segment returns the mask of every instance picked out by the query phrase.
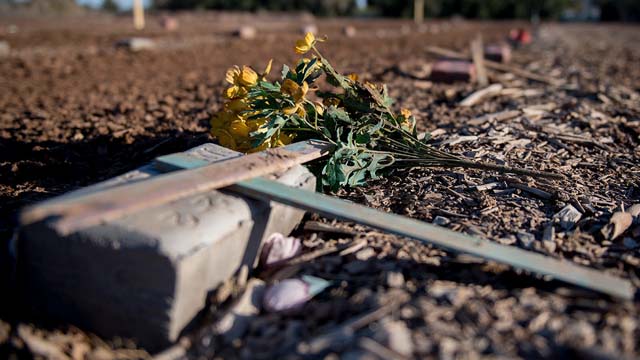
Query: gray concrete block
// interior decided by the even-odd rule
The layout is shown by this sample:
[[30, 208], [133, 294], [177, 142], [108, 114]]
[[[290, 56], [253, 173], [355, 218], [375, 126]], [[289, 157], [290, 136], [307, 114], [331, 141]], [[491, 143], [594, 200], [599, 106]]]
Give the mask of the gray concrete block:
[[[153, 208], [63, 237], [54, 232], [46, 221], [21, 228], [18, 242], [18, 280], [24, 287], [25, 298], [35, 311], [71, 323], [106, 337], [118, 336], [134, 338], [143, 346], [152, 351], [160, 349], [177, 339], [181, 331], [205, 305], [207, 294], [236, 272], [242, 265], [255, 266], [262, 241], [273, 232], [289, 233], [300, 221], [304, 213], [300, 210], [279, 204], [261, 202], [224, 191], [211, 191]], [[135, 181], [141, 181], [159, 174], [152, 165], [147, 165], [118, 177], [65, 195], [51, 201], [59, 201]], [[276, 181], [311, 190], [315, 189], [315, 177], [304, 167], [298, 166], [276, 176]], [[213, 144], [206, 144], [188, 151], [191, 155], [212, 162], [241, 155]]]

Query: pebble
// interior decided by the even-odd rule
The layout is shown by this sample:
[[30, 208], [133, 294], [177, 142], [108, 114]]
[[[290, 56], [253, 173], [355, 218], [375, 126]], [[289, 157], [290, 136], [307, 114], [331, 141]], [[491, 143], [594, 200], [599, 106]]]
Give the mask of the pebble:
[[234, 32], [234, 35], [241, 38], [242, 39], [251, 39], [255, 38], [257, 32], [255, 27], [247, 25], [243, 25]]
[[10, 47], [8, 42], [6, 41], [0, 41], [0, 57], [4, 57], [9, 55], [10, 51]]
[[304, 25], [301, 29], [301, 33], [304, 34], [311, 33], [315, 35], [318, 33], [318, 27], [314, 24], [306, 24], [308, 25]]
[[160, 23], [163, 29], [169, 31], [174, 31], [178, 29], [178, 22], [176, 18], [169, 16], [163, 16], [160, 21]]
[[568, 230], [574, 227], [577, 222], [581, 219], [582, 215], [575, 207], [569, 204], [567, 205], [554, 215], [554, 218], [557, 218], [560, 226], [565, 230]]
[[384, 324], [383, 328], [387, 335], [387, 339], [389, 348], [402, 355], [408, 357], [412, 355], [414, 350], [414, 345], [411, 336], [411, 331], [407, 327], [403, 321], [389, 321]]
[[521, 244], [526, 248], [530, 248], [534, 242], [536, 237], [532, 234], [527, 232], [521, 231], [517, 232], [517, 237]]
[[544, 248], [550, 253], [554, 253], [557, 247], [557, 244], [553, 241], [545, 240], [544, 239], [542, 243]]
[[356, 28], [353, 26], [348, 25], [350, 26], [345, 26], [343, 29], [343, 34], [347, 37], [351, 38], [356, 36], [357, 32]]
[[451, 221], [447, 218], [442, 216], [436, 216], [433, 221], [434, 224], [441, 226], [447, 226], [450, 222]]
[[401, 288], [404, 286], [405, 282], [404, 276], [401, 272], [393, 271], [391, 272], [387, 272], [386, 277], [386, 281], [388, 286], [394, 288]]
[[357, 260], [365, 261], [375, 256], [376, 254], [375, 250], [371, 247], [367, 247], [367, 248], [361, 250], [357, 252], [355, 256]]

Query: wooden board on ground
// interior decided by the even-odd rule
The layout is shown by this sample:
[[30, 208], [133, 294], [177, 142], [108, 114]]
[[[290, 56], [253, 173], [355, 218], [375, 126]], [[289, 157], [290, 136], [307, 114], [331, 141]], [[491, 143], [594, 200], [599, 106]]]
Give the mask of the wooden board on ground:
[[288, 169], [293, 166], [313, 160], [326, 155], [331, 147], [329, 143], [312, 140], [293, 144], [280, 148], [268, 150], [205, 166], [157, 177], [143, 183], [134, 183], [114, 188], [107, 191], [70, 198], [65, 196], [25, 209], [21, 214], [20, 221], [23, 226], [36, 222], [46, 220], [52, 221], [54, 229], [61, 235], [69, 234], [75, 231], [129, 214], [138, 210], [169, 202], [191, 195], [231, 185], [240, 181]]

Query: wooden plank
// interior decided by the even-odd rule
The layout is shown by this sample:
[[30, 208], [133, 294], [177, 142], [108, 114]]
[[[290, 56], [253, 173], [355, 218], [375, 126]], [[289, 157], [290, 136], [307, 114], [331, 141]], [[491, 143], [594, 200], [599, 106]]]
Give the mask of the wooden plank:
[[[560, 79], [550, 77], [537, 74], [531, 72], [517, 67], [499, 63], [491, 60], [484, 59], [484, 65], [488, 68], [504, 72], [508, 72], [518, 76], [532, 80], [556, 86], [562, 85], [563, 81]], [[469, 60], [469, 56], [465, 54], [451, 50], [433, 46], [426, 47], [426, 49], [429, 53], [450, 58], [464, 60]]]
[[328, 218], [351, 221], [390, 233], [411, 238], [424, 243], [429, 243], [454, 252], [468, 254], [510, 265], [515, 268], [522, 269], [541, 275], [549, 276], [555, 279], [624, 299], [634, 299], [635, 288], [630, 281], [599, 271], [518, 248], [499, 244], [488, 240], [463, 234], [407, 217], [381, 211], [326, 195], [290, 187], [264, 178], [255, 178], [239, 182], [226, 189], [264, 201], [274, 201], [319, 214]]
[[310, 161], [326, 155], [332, 146], [328, 142], [310, 140], [293, 144], [280, 148], [272, 149], [205, 166], [200, 163], [192, 163], [194, 168], [156, 177], [146, 181], [124, 185], [104, 191], [71, 198], [65, 198], [42, 203], [36, 206], [27, 208], [20, 214], [20, 220], [23, 225], [45, 220], [51, 221], [54, 229], [62, 235], [69, 234], [80, 229], [118, 218], [142, 209], [155, 206], [195, 194], [227, 186], [243, 180], [284, 170], [296, 165]]

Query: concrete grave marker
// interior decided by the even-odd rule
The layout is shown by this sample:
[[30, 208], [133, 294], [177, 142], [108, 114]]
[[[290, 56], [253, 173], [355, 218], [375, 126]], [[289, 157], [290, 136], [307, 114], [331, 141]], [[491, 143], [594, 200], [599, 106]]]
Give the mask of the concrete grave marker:
[[[18, 244], [18, 280], [24, 287], [25, 298], [36, 312], [74, 324], [105, 337], [121, 336], [135, 338], [144, 347], [152, 351], [159, 350], [176, 340], [183, 329], [205, 305], [207, 294], [231, 276], [243, 265], [253, 266], [264, 238], [275, 232], [288, 234], [299, 222], [305, 212], [285, 205], [254, 200], [222, 190], [213, 190], [155, 207], [65, 236], [58, 235], [45, 220], [21, 228]], [[68, 199], [129, 183], [143, 181], [162, 173], [152, 165], [147, 165], [116, 178], [64, 195]], [[316, 178], [301, 165], [275, 176], [277, 182], [314, 191]], [[205, 144], [183, 154], [212, 163], [242, 155], [213, 144]]]

